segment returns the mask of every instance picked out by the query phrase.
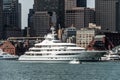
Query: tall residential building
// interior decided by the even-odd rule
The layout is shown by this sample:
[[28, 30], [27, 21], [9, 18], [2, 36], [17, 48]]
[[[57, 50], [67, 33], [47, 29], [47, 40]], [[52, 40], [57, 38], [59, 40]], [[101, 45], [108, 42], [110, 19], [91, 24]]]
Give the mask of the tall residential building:
[[117, 31], [117, 27], [116, 29], [117, 23], [116, 25], [117, 21], [116, 22], [117, 18], [117, 14], [116, 16], [117, 12], [117, 6], [118, 0], [96, 0], [95, 3], [96, 17], [96, 24], [100, 26], [101, 26], [102, 30], [114, 32], [115, 32]]
[[87, 5], [87, 0], [77, 0], [77, 7], [86, 7]]
[[57, 17], [56, 21], [57, 19], [56, 23], [57, 22], [56, 24], [58, 25], [59, 23], [63, 28], [64, 26], [64, 0], [34, 0], [34, 7], [35, 11], [47, 11], [51, 17], [54, 11], [55, 12]]
[[2, 0], [0, 0], [0, 40], [2, 38], [3, 26], [3, 4]]

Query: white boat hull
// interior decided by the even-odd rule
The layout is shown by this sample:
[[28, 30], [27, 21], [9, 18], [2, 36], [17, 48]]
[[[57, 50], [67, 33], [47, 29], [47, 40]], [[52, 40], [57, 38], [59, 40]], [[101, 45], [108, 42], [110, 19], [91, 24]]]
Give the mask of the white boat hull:
[[63, 55], [65, 56], [56, 55], [42, 56], [34, 56], [36, 55], [32, 56], [28, 55], [30, 56], [26, 55], [24, 55], [20, 56], [19, 61], [33, 61], [37, 62], [35, 61], [46, 63], [67, 63], [71, 61], [72, 60], [76, 59], [82, 61], [90, 61], [99, 60], [99, 58], [105, 54], [105, 51], [85, 51], [81, 52], [79, 55], [65, 55], [67, 56]]
[[2, 55], [1, 57], [0, 55], [0, 60], [18, 60], [19, 57], [17, 56], [10, 56], [12, 55], [6, 56], [7, 55]]
[[44, 40], [40, 43], [35, 44], [34, 47], [29, 48], [29, 50], [25, 52], [25, 54], [21, 56], [20, 56], [19, 60], [22, 61], [36, 61], [48, 63], [52, 62], [53, 64], [53, 62], [56, 63], [64, 63], [68, 62], [67, 63], [75, 59], [75, 60], [86, 61], [95, 60], [99, 60], [99, 58], [105, 54], [105, 51], [86, 51], [86, 49], [82, 47], [80, 47], [73, 43], [65, 43], [61, 41], [56, 39], [56, 36], [58, 35], [56, 35], [54, 30], [56, 29], [53, 27], [51, 27], [51, 29], [52, 33], [50, 33], [45, 36], [45, 40]]

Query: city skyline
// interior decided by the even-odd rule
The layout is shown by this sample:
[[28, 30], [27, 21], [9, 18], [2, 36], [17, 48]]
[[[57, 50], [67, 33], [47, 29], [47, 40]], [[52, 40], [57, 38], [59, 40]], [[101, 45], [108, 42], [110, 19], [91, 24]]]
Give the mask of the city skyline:
[[[19, 1], [22, 5], [22, 30], [24, 27], [28, 27], [27, 26], [28, 21], [27, 23], [28, 17], [28, 13], [30, 8], [34, 8], [33, 7], [34, 0], [29, 0], [29, 5], [27, 0], [19, 0]], [[87, 7], [89, 7], [94, 8], [95, 4], [94, 6], [94, 0], [87, 0]]]

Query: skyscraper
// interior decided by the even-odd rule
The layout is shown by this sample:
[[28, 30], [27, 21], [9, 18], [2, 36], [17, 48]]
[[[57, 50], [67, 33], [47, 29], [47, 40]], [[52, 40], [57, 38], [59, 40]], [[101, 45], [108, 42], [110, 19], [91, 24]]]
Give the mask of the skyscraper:
[[48, 13], [48, 15], [49, 13], [51, 17], [54, 11], [55, 13], [56, 11], [57, 19], [57, 25], [60, 24], [63, 28], [64, 26], [64, 0], [34, 0], [34, 7], [35, 11], [47, 11]]
[[117, 31], [116, 27], [117, 23], [116, 25], [117, 21], [117, 14], [116, 16], [117, 12], [117, 6], [118, 0], [96, 0], [95, 3], [96, 17], [96, 24], [101, 26], [102, 30], [110, 31], [113, 32]]
[[3, 17], [4, 23], [4, 27], [8, 27], [8, 26], [12, 28], [12, 27], [21, 28], [20, 24], [20, 20], [19, 22], [20, 18], [21, 17], [19, 17], [21, 12], [20, 11], [21, 8], [19, 7], [21, 7], [19, 3], [18, 5], [18, 0], [3, 0], [3, 11], [4, 19]]
[[35, 36], [40, 36], [45, 37], [43, 36], [47, 34], [49, 29], [50, 29], [49, 24], [49, 16], [47, 12], [48, 11], [38, 11], [34, 13], [36, 14], [33, 15], [33, 21], [34, 25], [33, 23], [33, 28], [35, 32]]
[[77, 0], [77, 7], [86, 7], [87, 5], [87, 0]]
[[76, 7], [86, 7], [87, 5], [87, 0], [65, 0], [65, 9], [68, 9]]
[[68, 27], [72, 25], [73, 24], [76, 28], [77, 29], [83, 28], [84, 27], [88, 27], [88, 25], [90, 22], [94, 22], [93, 21], [89, 19], [93, 19], [94, 11], [94, 10], [86, 8], [86, 0], [65, 0], [65, 27]]
[[1, 40], [3, 29], [3, 14], [2, 16], [3, 12], [3, 4], [2, 0], [0, 0], [0, 38]]
[[21, 30], [21, 3], [18, 3], [18, 26]]
[[31, 36], [35, 36], [34, 26], [33, 25], [33, 21], [34, 9], [29, 9], [28, 20], [28, 25], [30, 32], [29, 36], [30, 35]]
[[117, 30], [120, 34], [120, 0], [118, 0], [117, 6], [116, 10], [117, 8], [117, 18], [116, 16], [117, 20]]
[[65, 0], [65, 10], [71, 10], [73, 8], [77, 7], [77, 2], [76, 4], [77, 0]]
[[17, 37], [22, 35], [17, 33], [21, 33], [21, 4], [18, 3], [18, 0], [3, 0], [3, 36], [2, 34], [3, 37], [1, 38], [5, 39], [12, 36], [13, 37]]
[[65, 17], [65, 27], [69, 27], [73, 24], [76, 28], [76, 29], [80, 29], [86, 27], [88, 27], [89, 23], [94, 23], [95, 22], [94, 15], [95, 17], [94, 13], [95, 13], [94, 9], [87, 8], [83, 7], [75, 7], [77, 8], [73, 8], [70, 10], [66, 10]]

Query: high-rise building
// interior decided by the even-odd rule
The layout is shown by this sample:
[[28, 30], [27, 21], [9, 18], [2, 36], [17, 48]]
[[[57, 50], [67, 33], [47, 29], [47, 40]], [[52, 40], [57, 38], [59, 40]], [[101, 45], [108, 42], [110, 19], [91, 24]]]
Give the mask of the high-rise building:
[[87, 8], [83, 7], [75, 7], [77, 8], [73, 8], [70, 10], [66, 10], [65, 17], [65, 27], [68, 27], [72, 25], [72, 24], [77, 28], [75, 29], [85, 28], [83, 27], [88, 27], [89, 23], [94, 23], [95, 22], [94, 15], [95, 17], [94, 13], [95, 13], [94, 9]]
[[1, 40], [3, 29], [3, 14], [2, 16], [3, 12], [3, 4], [2, 0], [0, 0], [0, 38]]
[[117, 12], [117, 6], [118, 0], [96, 0], [95, 3], [96, 17], [96, 24], [101, 26], [102, 30], [113, 32], [116, 32], [117, 30], [116, 26], [117, 24], [116, 25], [117, 21], [117, 14], [116, 16]]
[[33, 25], [33, 23], [32, 18], [35, 12], [34, 13], [34, 9], [29, 9], [28, 20], [28, 27], [32, 27]]
[[77, 0], [77, 7], [86, 7], [87, 5], [87, 0]]
[[49, 16], [48, 12], [44, 11], [39, 11], [35, 12], [35, 14], [33, 16], [33, 21], [34, 25], [33, 23], [33, 29], [35, 32], [35, 36], [38, 36], [45, 37], [43, 36], [47, 34], [50, 27], [49, 26]]
[[33, 16], [35, 12], [34, 13], [34, 9], [29, 9], [28, 20], [28, 27], [30, 31], [30, 35], [29, 33], [30, 36], [35, 36], [35, 32], [34, 34], [35, 31], [33, 29], [34, 25], [33, 27]]
[[19, 3], [18, 6], [18, 26], [21, 30], [21, 3]]
[[21, 22], [19, 20], [21, 19], [17, 16], [20, 16], [21, 10], [20, 12], [21, 8], [20, 9], [21, 6], [18, 2], [18, 0], [3, 0], [3, 10], [4, 20], [3, 18], [4, 22], [4, 26], [9, 27], [7, 26], [12, 27], [22, 28], [21, 27], [19, 23]]
[[[77, 29], [83, 28], [84, 27], [88, 27], [89, 22], [91, 22], [90, 19], [94, 18], [92, 16], [94, 15], [90, 15], [94, 13], [94, 10], [93, 10], [86, 8], [86, 3], [87, 5], [86, 1], [87, 2], [86, 0], [65, 0], [65, 27], [69, 27], [70, 26], [73, 24], [76, 28]], [[93, 13], [90, 12], [93, 11]]]
[[[21, 31], [21, 4], [18, 3], [18, 0], [3, 0], [3, 32], [4, 30], [3, 34], [3, 38], [5, 39], [12, 36], [12, 37], [15, 36], [13, 37], [18, 37], [19, 35], [20, 34], [16, 34], [19, 32], [20, 33], [19, 31]], [[18, 32], [16, 33], [15, 33], [16, 29]]]
[[117, 6], [116, 10], [117, 8], [117, 25], [116, 29], [120, 34], [120, 0], [118, 0]]
[[87, 5], [87, 0], [65, 0], [65, 10], [66, 10], [76, 7], [86, 7]]
[[71, 10], [73, 8], [77, 7], [77, 2], [76, 4], [77, 0], [65, 0], [65, 10]]
[[51, 17], [54, 11], [55, 12], [57, 16], [57, 24], [56, 22], [57, 26], [59, 23], [63, 28], [64, 26], [64, 0], [34, 0], [34, 7], [35, 11], [47, 11]]

